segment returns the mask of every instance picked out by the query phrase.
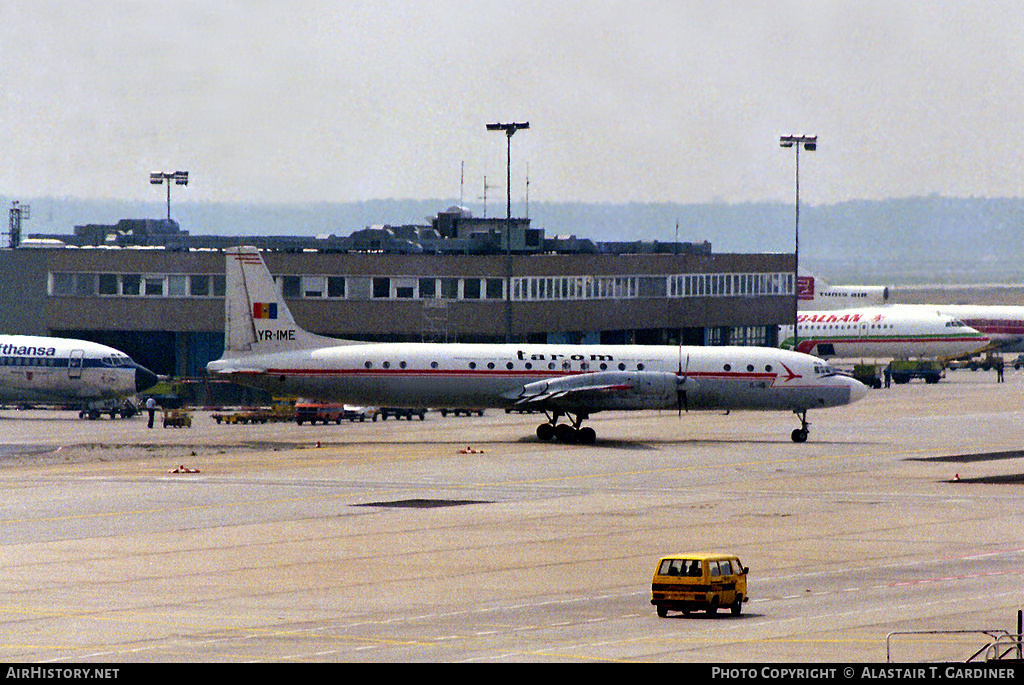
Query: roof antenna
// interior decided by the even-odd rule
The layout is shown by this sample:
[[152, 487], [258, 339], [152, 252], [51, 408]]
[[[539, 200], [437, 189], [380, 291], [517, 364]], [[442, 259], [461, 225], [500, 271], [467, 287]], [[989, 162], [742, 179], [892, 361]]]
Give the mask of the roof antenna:
[[527, 161], [526, 168], [526, 185], [525, 206], [526, 204], [525, 213], [525, 218], [529, 220], [529, 188], [530, 184], [529, 169], [529, 164]]

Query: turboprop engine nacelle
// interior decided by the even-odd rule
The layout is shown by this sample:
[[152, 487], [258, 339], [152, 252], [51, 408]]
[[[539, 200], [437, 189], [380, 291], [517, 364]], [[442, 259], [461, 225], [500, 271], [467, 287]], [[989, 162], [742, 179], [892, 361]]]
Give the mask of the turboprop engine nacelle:
[[617, 409], [672, 408], [685, 403], [685, 392], [695, 388], [693, 381], [672, 373], [611, 371], [575, 375], [549, 380], [539, 381], [527, 384], [513, 397], [517, 405], [556, 406], [565, 408], [578, 407], [592, 410]]

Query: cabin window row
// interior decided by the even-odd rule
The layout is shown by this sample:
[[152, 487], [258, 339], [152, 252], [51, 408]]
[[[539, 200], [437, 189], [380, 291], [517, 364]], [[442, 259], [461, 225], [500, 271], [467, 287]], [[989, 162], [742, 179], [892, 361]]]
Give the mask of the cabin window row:
[[852, 329], [856, 330], [867, 329], [873, 330], [888, 329], [894, 328], [894, 324], [884, 323], [873, 323], [869, 325], [865, 322], [861, 323], [847, 324], [807, 322], [800, 322], [800, 330], [808, 329], [831, 330], [848, 330]]
[[[604, 371], [616, 369], [623, 372], [629, 367], [625, 362], [614, 365], [604, 362], [593, 365], [587, 361], [580, 361], [575, 364], [571, 361], [565, 360], [560, 362], [550, 361], [544, 363], [524, 362], [521, 367], [522, 370], [570, 370], [574, 368], [581, 371], [596, 370]], [[510, 361], [502, 365], [496, 362], [481, 363], [471, 360], [465, 367], [471, 370], [476, 370], [480, 369], [495, 370], [502, 367], [507, 370], [516, 370], [516, 364]], [[395, 364], [389, 361], [384, 361], [379, 364], [380, 369], [405, 369], [410, 366], [405, 360]], [[370, 370], [378, 367], [374, 362], [369, 360], [364, 362], [364, 368]], [[646, 367], [642, 361], [632, 366], [635, 371], [643, 371]], [[441, 365], [436, 361], [432, 361], [429, 366], [436, 371]]]
[[[646, 367], [643, 362], [639, 362], [634, 365], [628, 365], [623, 362], [616, 364], [611, 364], [604, 362], [592, 365], [587, 361], [580, 361], [574, 367], [581, 371], [606, 371], [611, 370], [626, 371], [630, 366], [637, 371], [644, 371]], [[521, 370], [572, 370], [574, 366], [573, 362], [566, 360], [561, 362], [551, 361], [544, 363], [523, 362]], [[496, 362], [488, 362], [484, 364], [471, 360], [465, 367], [471, 370], [476, 370], [480, 369], [495, 370], [502, 366]], [[387, 370], [392, 368], [405, 369], [409, 368], [408, 361], [401, 361], [395, 364], [389, 361], [384, 361], [379, 363], [379, 368]], [[503, 366], [505, 370], [516, 370], [516, 364], [511, 361], [507, 361]], [[757, 366], [748, 363], [745, 367], [746, 372], [751, 373], [759, 371]], [[363, 365], [365, 369], [371, 370], [377, 367], [373, 361], [366, 360]], [[733, 364], [725, 363], [722, 368], [726, 372], [733, 372]], [[763, 372], [770, 373], [774, 370], [772, 364], [767, 364], [763, 366]], [[440, 369], [438, 361], [432, 361], [429, 366], [434, 370]]]
[[0, 366], [22, 366], [45, 367], [53, 367], [62, 365], [67, 366], [67, 360], [66, 356], [63, 360], [51, 357], [38, 357], [18, 356], [6, 357], [0, 357]]

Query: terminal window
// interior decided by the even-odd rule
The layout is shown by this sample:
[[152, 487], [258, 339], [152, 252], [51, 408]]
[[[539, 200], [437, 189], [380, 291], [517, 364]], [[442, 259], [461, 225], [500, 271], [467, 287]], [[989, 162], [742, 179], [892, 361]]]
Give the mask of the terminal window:
[[202, 297], [208, 296], [210, 293], [210, 280], [208, 275], [193, 275], [190, 277], [189, 292], [191, 296]]
[[346, 293], [345, 284], [345, 278], [340, 276], [329, 276], [327, 279], [327, 296], [330, 298], [344, 298]]
[[184, 297], [187, 293], [187, 278], [185, 275], [177, 274], [168, 275], [167, 282], [167, 294], [171, 297]]
[[111, 274], [101, 273], [99, 276], [99, 282], [98, 293], [101, 295], [118, 295], [118, 278], [116, 274]]
[[136, 296], [140, 295], [141, 289], [141, 276], [138, 274], [123, 274], [121, 277], [121, 294], [127, 296]]
[[[520, 301], [716, 297], [737, 297], [793, 294], [793, 277], [790, 272], [699, 274], [536, 276], [520, 276], [510, 280], [512, 299]], [[498, 277], [453, 277], [391, 276], [288, 275], [275, 278], [283, 296], [290, 298], [393, 299], [502, 300], [506, 295], [505, 279]], [[66, 272], [51, 272], [49, 282], [51, 295], [117, 297], [224, 297], [225, 276], [221, 274], [161, 274]]]
[[96, 294], [95, 275], [91, 273], [78, 273], [76, 281], [76, 289], [75, 294], [81, 296], [88, 296]]

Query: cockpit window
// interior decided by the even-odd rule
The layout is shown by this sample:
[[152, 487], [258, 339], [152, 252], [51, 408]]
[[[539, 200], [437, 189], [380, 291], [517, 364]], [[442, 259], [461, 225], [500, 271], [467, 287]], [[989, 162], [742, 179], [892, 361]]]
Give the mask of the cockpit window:
[[814, 371], [816, 375], [823, 376], [829, 376], [837, 374], [836, 370], [828, 364], [820, 363], [814, 365]]

